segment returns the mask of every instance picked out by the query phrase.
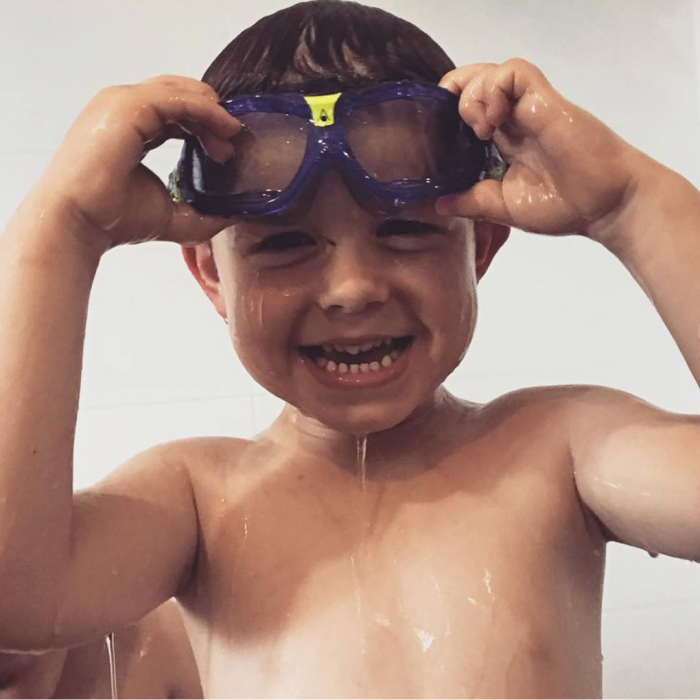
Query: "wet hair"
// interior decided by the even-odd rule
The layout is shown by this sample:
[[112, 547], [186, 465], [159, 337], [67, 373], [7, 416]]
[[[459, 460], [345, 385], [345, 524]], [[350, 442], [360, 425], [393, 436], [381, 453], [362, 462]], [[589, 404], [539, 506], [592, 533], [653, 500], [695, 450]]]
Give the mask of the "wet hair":
[[396, 80], [414, 80], [435, 83], [455, 65], [439, 45], [424, 32], [411, 23], [383, 10], [344, 0], [312, 0], [293, 5], [261, 19], [234, 38], [211, 64], [201, 79], [216, 90], [222, 100], [245, 94], [297, 91], [324, 93]]

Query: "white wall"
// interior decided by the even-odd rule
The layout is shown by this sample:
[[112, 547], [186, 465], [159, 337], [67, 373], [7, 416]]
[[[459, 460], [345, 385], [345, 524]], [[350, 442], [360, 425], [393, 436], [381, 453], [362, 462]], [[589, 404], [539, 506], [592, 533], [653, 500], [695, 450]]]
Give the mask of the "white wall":
[[[281, 406], [248, 377], [229, 346], [225, 328], [185, 268], [176, 245], [155, 243], [111, 251], [102, 263], [91, 300], [76, 448], [76, 485], [92, 484], [129, 456], [157, 442], [185, 436], [215, 434], [249, 436], [266, 426]], [[700, 185], [700, 108], [694, 28], [700, 29], [690, 0], [570, 0], [563, 2], [536, 0], [375, 0], [375, 4], [412, 20], [437, 39], [458, 64], [522, 56], [539, 65], [562, 94], [593, 112], [634, 144]], [[600, 383], [628, 390], [669, 410], [700, 412], [700, 394], [674, 343], [649, 302], [620, 264], [593, 243], [573, 238], [556, 240], [515, 232], [481, 285], [480, 321], [472, 349], [447, 385], [460, 396], [484, 401], [513, 388], [535, 384]], [[98, 89], [170, 72], [198, 78], [228, 40], [256, 19], [291, 3], [259, 0], [253, 3], [216, 0], [121, 0], [118, 4], [70, 0], [0, 0], [0, 229], [41, 172], [71, 122]], [[654, 561], [642, 552], [613, 545], [610, 552], [604, 615], [605, 692], [608, 697], [700, 697], [700, 567], [662, 557]], [[179, 152], [175, 142], [150, 155], [146, 163], [164, 178]]]

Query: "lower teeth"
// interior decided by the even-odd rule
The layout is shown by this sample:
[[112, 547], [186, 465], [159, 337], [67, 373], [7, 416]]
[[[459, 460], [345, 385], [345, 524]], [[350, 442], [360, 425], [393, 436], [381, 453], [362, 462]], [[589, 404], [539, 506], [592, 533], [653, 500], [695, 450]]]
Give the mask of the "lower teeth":
[[355, 364], [337, 363], [333, 361], [329, 361], [322, 357], [316, 357], [314, 360], [317, 366], [329, 372], [339, 372], [340, 374], [351, 373], [353, 374], [374, 372], [378, 371], [383, 367], [385, 368], [391, 366], [395, 360], [399, 357], [400, 352], [394, 349], [390, 354], [383, 357], [381, 362], [375, 361], [368, 363]]
[[[348, 362], [338, 362], [329, 359], [320, 352], [320, 346], [317, 351], [310, 347], [307, 355], [320, 369], [324, 369], [329, 372], [336, 372], [340, 374], [354, 374], [375, 372], [392, 365], [411, 342], [412, 338], [408, 337], [404, 337], [395, 339], [395, 343], [385, 349], [386, 354], [381, 359], [363, 363], [359, 362], [352, 363]], [[330, 352], [332, 347], [323, 346], [324, 352]]]

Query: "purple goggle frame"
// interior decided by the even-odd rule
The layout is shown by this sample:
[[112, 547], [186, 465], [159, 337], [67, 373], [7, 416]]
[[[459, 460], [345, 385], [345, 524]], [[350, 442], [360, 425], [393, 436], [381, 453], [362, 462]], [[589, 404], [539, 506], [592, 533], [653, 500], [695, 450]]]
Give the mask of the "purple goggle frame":
[[[289, 126], [284, 114], [293, 122], [296, 136], [295, 154], [286, 166], [290, 173], [283, 186], [274, 182], [280, 169], [270, 169], [267, 184], [264, 168], [255, 174], [256, 187], [241, 189], [236, 183], [236, 156], [223, 165], [209, 158], [196, 137], [187, 136], [177, 167], [169, 177], [169, 189], [174, 200], [187, 202], [203, 214], [229, 217], [264, 218], [284, 224], [295, 222], [303, 215], [312, 201], [319, 178], [327, 167], [337, 167], [351, 193], [362, 207], [373, 215], [388, 216], [410, 204], [469, 189], [483, 178], [501, 179], [508, 167], [490, 141], [481, 141], [458, 114], [459, 97], [435, 84], [410, 81], [399, 81], [360, 88], [354, 88], [330, 95], [306, 95], [299, 93], [245, 95], [220, 103], [242, 122], [253, 146], [283, 125]], [[390, 163], [381, 162], [382, 148], [364, 147], [363, 133], [377, 145], [399, 132], [391, 126], [391, 119], [402, 120], [407, 126], [403, 133], [412, 133], [404, 148], [396, 147]], [[414, 139], [426, 141], [423, 151], [431, 154], [416, 171], [416, 158], [409, 154], [415, 149]], [[272, 149], [283, 162], [287, 152], [283, 146]], [[232, 142], [238, 154], [238, 134]], [[265, 130], [265, 121], [271, 122], [271, 129]], [[263, 114], [277, 115], [266, 119]]]

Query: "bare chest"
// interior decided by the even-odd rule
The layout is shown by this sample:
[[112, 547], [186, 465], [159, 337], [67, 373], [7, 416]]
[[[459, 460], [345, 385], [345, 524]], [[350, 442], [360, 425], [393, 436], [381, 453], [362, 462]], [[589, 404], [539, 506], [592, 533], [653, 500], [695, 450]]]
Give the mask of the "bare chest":
[[515, 473], [508, 479], [459, 480], [449, 469], [400, 483], [373, 482], [335, 493], [304, 479], [263, 484], [244, 499], [219, 498], [219, 507], [204, 531], [206, 539], [197, 588], [185, 602], [195, 651], [207, 696], [373, 696], [596, 695], [600, 693], [600, 597], [604, 554], [592, 545], [575, 498], [566, 482], [554, 483], [538, 470]]

